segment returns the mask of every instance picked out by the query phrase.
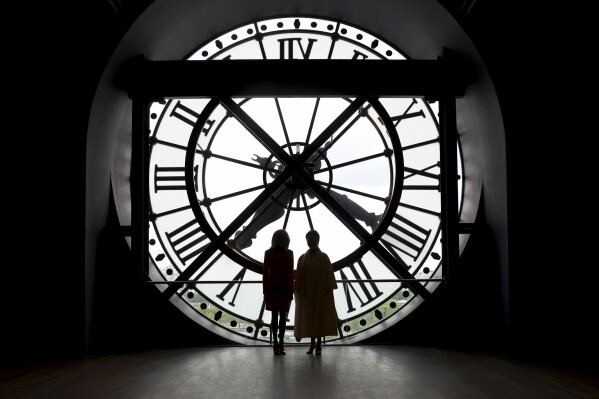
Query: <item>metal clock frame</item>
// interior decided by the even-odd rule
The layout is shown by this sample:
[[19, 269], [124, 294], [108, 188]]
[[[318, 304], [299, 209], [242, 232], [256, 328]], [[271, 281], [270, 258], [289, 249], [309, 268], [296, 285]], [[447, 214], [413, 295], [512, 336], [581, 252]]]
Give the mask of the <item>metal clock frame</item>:
[[[271, 96], [290, 97], [356, 97], [353, 109], [366, 102], [377, 103], [378, 96], [421, 97], [439, 102], [441, 166], [440, 170], [442, 249], [442, 281], [458, 257], [458, 236], [467, 226], [459, 226], [457, 210], [457, 176], [446, 172], [457, 170], [455, 147], [457, 139], [455, 111], [455, 98], [463, 96], [468, 76], [462, 60], [449, 49], [436, 60], [378, 60], [374, 62], [362, 62], [355, 60], [230, 60], [208, 61], [148, 61], [141, 55], [124, 67], [122, 77], [132, 101], [133, 123], [133, 144], [131, 182], [132, 202], [132, 250], [141, 270], [143, 280], [148, 282], [149, 268], [148, 236], [149, 214], [148, 192], [149, 186], [149, 148], [147, 140], [149, 105], [154, 101], [172, 97], [203, 97], [212, 99], [197, 121], [206, 120], [212, 107], [221, 102], [233, 113], [244, 113], [230, 97], [236, 96], [259, 97]], [[307, 184], [338, 218], [364, 242], [364, 252], [369, 249], [400, 275], [399, 279], [425, 300], [431, 293], [409, 274], [392, 266], [397, 260], [381, 246], [376, 236], [370, 234], [341, 207], [337, 206], [324, 189], [310, 179], [300, 167], [293, 167], [278, 177], [279, 180], [290, 177], [292, 172]], [[234, 260], [241, 256], [226, 246], [225, 242], [273, 191], [275, 185], [270, 184], [246, 210], [218, 236], [209, 228], [203, 227], [211, 242], [194, 262], [202, 263], [219, 249]], [[189, 280], [194, 271], [190, 266], [175, 281], [163, 283], [169, 285], [162, 294], [168, 299], [182, 286], [195, 283]], [[186, 186], [191, 199], [192, 175], [193, 151], [188, 151], [186, 157]], [[226, 81], [194, 83], [193, 76], [211, 76], [215, 72], [229, 77]], [[369, 76], [368, 82], [359, 80], [350, 84], [339, 73], [343, 69], [353, 76]], [[276, 153], [276, 146], [270, 146], [279, 160], [283, 159], [290, 165], [301, 165], [303, 158], [298, 161], [291, 160], [285, 152]], [[197, 139], [202, 123], [197, 123], [192, 134]], [[385, 230], [391, 220], [387, 218], [381, 221], [381, 231]], [[191, 202], [195, 214], [201, 213], [198, 203]], [[317, 142], [309, 146], [311, 152], [323, 143]], [[244, 74], [235, 73], [243, 69]]]

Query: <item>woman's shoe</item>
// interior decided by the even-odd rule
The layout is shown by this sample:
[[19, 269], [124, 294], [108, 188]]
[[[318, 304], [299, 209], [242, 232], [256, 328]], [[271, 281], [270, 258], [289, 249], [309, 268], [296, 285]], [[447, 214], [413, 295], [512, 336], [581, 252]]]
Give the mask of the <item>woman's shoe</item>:
[[280, 351], [278, 344], [274, 344], [273, 347], [274, 356], [275, 355], [279, 355], [281, 354]]
[[317, 346], [315, 351], [315, 355], [321, 355], [322, 350], [321, 346]]
[[306, 353], [311, 355], [313, 353], [315, 348], [314, 345], [311, 345], [309, 349]]
[[279, 354], [282, 355], [286, 355], [286, 352], [285, 352], [283, 344], [282, 343], [279, 347]]

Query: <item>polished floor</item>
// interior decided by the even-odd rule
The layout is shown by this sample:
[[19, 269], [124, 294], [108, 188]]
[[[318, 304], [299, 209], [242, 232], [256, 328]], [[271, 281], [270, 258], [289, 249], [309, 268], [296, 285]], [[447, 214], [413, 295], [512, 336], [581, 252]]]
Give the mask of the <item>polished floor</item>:
[[4, 370], [0, 380], [0, 398], [34, 398], [87, 399], [150, 398], [154, 399], [199, 398], [307, 398], [311, 399], [328, 398], [391, 398], [438, 399], [491, 398], [504, 399], [599, 398], [599, 375], [596, 371], [584, 372], [514, 360], [483, 354], [422, 347], [366, 345], [349, 346], [324, 346], [321, 356], [307, 355], [305, 346], [288, 347], [286, 356], [275, 356], [269, 347], [211, 347], [159, 350], [98, 356], [87, 356], [82, 358], [41, 363], [23, 368]]

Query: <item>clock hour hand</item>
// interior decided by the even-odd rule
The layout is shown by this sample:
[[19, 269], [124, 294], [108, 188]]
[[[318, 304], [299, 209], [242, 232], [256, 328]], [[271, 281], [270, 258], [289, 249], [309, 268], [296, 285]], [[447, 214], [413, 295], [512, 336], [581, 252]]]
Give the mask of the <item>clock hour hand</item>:
[[294, 193], [293, 191], [286, 188], [281, 188], [275, 195], [276, 201], [271, 198], [263, 204], [260, 207], [254, 214], [250, 223], [241, 230], [236, 232], [234, 240], [229, 240], [228, 245], [240, 250], [247, 248], [252, 245], [252, 240], [255, 239], [259, 231], [266, 226], [280, 219], [284, 214], [284, 207], [280, 204], [285, 204], [289, 202]]
[[[275, 196], [278, 201], [274, 201], [271, 199], [260, 207], [255, 213], [250, 223], [241, 230], [236, 232], [234, 239], [227, 242], [227, 244], [237, 250], [242, 250], [252, 245], [252, 240], [256, 238], [257, 234], [261, 229], [279, 219], [284, 215], [284, 210], [278, 202], [287, 203], [294, 192], [282, 187]], [[251, 159], [263, 168], [268, 171], [272, 178], [274, 178], [279, 175], [283, 165], [277, 161], [269, 161], [269, 157], [262, 157], [254, 153]]]
[[[233, 246], [240, 250], [244, 249], [252, 245], [252, 240], [255, 239], [259, 231], [266, 226], [280, 219], [284, 214], [284, 209], [281, 204], [289, 202], [292, 196], [295, 197], [296, 193], [288, 189], [285, 189], [277, 195], [277, 202], [271, 199], [260, 207], [260, 208], [254, 215], [249, 225], [236, 233], [234, 240], [229, 240], [228, 245]], [[328, 193], [356, 219], [362, 221], [374, 231], [378, 225], [383, 214], [377, 215], [373, 212], [368, 212], [358, 204], [345, 195], [332, 190]], [[308, 195], [313, 194], [308, 190]]]
[[[296, 193], [288, 189], [283, 189], [284, 193], [279, 190], [278, 201], [275, 202], [271, 200], [263, 205], [254, 215], [249, 225], [236, 233], [234, 240], [229, 240], [228, 245], [233, 246], [237, 249], [244, 249], [252, 245], [252, 241], [261, 229], [281, 218], [284, 214], [284, 208], [279, 204], [288, 202]], [[372, 212], [368, 212], [358, 204], [345, 195], [331, 190], [330, 193], [334, 199], [350, 213], [355, 219], [363, 221], [374, 232], [382, 216]], [[277, 161], [269, 161], [269, 157], [262, 157], [254, 153], [251, 159], [269, 172], [274, 179], [282, 169], [282, 165]], [[309, 158], [305, 165], [310, 168], [312, 173], [321, 168], [321, 159], [332, 145], [332, 141], [329, 141], [319, 150]], [[314, 194], [308, 189], [307, 194], [310, 198], [314, 198]]]

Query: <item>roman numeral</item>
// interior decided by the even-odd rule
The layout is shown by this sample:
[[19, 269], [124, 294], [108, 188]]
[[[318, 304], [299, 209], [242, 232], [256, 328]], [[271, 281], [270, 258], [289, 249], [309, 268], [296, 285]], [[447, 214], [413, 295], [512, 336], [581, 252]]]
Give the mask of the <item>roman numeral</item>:
[[398, 259], [400, 259], [399, 251], [411, 257], [415, 260], [420, 256], [431, 233], [431, 230], [427, 230], [414, 223], [408, 219], [396, 213], [391, 224], [381, 239], [383, 245]]
[[[403, 190], [431, 190], [440, 191], [440, 183], [439, 185], [440, 176], [426, 171], [435, 167], [439, 166], [438, 163], [421, 169], [416, 169], [408, 167], [404, 167], [404, 171], [408, 173], [404, 177], [404, 183]], [[409, 178], [417, 175], [435, 180], [432, 184], [410, 185], [406, 184]]]
[[191, 259], [195, 258], [199, 254], [208, 246], [208, 243], [201, 245], [207, 238], [207, 236], [203, 234], [199, 225], [195, 219], [194, 219], [189, 222], [176, 229], [171, 232], [166, 232], [167, 239], [180, 261], [184, 264]]
[[417, 100], [413, 98], [412, 102], [401, 115], [394, 116], [390, 118], [394, 123], [395, 127], [396, 126], [403, 120], [404, 120], [416, 117], [425, 117], [423, 110], [421, 110], [414, 112], [408, 112], [411, 110], [413, 106], [417, 104]]
[[[353, 305], [352, 296], [356, 298], [360, 301], [362, 307], [370, 303], [382, 294], [374, 282], [371, 281], [363, 282], [343, 282], [343, 292], [347, 301], [348, 314], [356, 310]], [[364, 277], [360, 274], [355, 264], [350, 265], [345, 268], [340, 270], [342, 280], [349, 280], [344, 271], [346, 269], [350, 270], [353, 276], [349, 279], [372, 280], [372, 278], [361, 260], [360, 259], [357, 263]]]
[[[162, 190], [185, 190], [185, 167], [161, 167], [155, 164], [154, 177], [154, 187], [155, 193]], [[194, 168], [193, 178], [195, 191], [198, 191], [198, 168], [197, 164]]]
[[297, 43], [303, 59], [309, 59], [312, 49], [314, 42], [318, 41], [315, 39], [309, 38], [306, 50], [304, 50], [302, 43], [301, 38], [288, 38], [284, 39], [279, 39], [280, 47], [280, 59], [294, 59], [294, 43]]
[[[188, 107], [184, 105], [181, 101], [177, 101], [170, 114], [170, 116], [175, 117], [189, 125], [193, 128], [195, 125], [200, 114]], [[207, 136], [209, 133], [215, 121], [208, 119], [205, 126], [202, 128], [202, 132]]]
[[222, 300], [225, 300], [225, 297], [230, 290], [231, 290], [235, 284], [236, 288], [232, 300], [228, 304], [235, 307], [235, 301], [241, 285], [241, 281], [243, 281], [247, 268], [242, 267], [241, 270], [233, 279], [223, 290], [217, 297]]
[[356, 50], [354, 50], [354, 55], [352, 57], [353, 60], [360, 59], [365, 59], [369, 56]]

